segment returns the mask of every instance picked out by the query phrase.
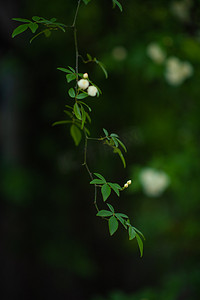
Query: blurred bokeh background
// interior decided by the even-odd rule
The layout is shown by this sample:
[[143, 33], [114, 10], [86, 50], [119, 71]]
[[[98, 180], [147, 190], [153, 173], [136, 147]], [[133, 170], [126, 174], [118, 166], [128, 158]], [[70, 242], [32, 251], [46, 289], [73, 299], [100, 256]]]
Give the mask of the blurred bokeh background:
[[144, 233], [146, 240], [144, 246], [144, 257], [140, 258], [136, 240], [130, 242], [125, 231], [121, 228], [113, 237], [109, 236], [107, 224], [97, 217], [93, 203], [93, 190], [89, 183], [88, 175], [83, 166], [83, 142], [77, 149], [70, 135], [68, 126], [52, 127], [52, 122], [64, 119], [63, 108], [70, 100], [66, 91], [74, 84], [67, 84], [65, 75], [55, 68], [76, 65], [72, 30], [54, 32], [49, 38], [39, 37], [30, 45], [31, 33], [27, 31], [14, 39], [11, 38], [12, 31], [20, 23], [10, 20], [15, 17], [30, 18], [35, 15], [48, 18], [55, 17], [62, 23], [72, 24], [77, 1], [55, 0], [8, 0], [0, 3], [0, 140], [1, 144], [0, 169], [1, 180], [0, 185], [1, 196], [0, 209], [1, 234], [0, 245], [0, 279], [1, 285], [0, 300], [21, 299], [124, 300], [196, 300], [200, 297], [199, 241], [200, 153], [200, 1], [190, 0], [171, 1], [163, 0], [128, 1], [122, 0], [123, 14], [117, 8], [113, 10], [111, 0], [93, 0], [87, 6], [81, 5], [77, 22], [79, 51], [85, 57], [88, 52], [104, 63], [109, 74], [108, 80], [97, 65], [79, 63], [80, 72], [88, 72], [93, 81], [102, 88], [103, 94], [100, 98], [91, 98], [86, 101], [93, 108], [91, 131], [92, 136], [103, 135], [102, 128], [118, 133], [128, 149], [126, 170], [118, 158], [104, 145], [94, 142], [89, 143], [88, 162], [92, 171], [101, 173], [107, 178], [122, 185], [130, 178], [133, 182], [120, 199], [113, 197], [112, 202], [120, 211], [129, 215], [133, 224]]

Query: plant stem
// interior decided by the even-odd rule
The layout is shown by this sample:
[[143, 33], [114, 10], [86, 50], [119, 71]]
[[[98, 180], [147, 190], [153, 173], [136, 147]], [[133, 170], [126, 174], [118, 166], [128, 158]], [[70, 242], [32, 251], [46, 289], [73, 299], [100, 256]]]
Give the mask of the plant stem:
[[[77, 91], [78, 75], [78, 61], [79, 55], [77, 37], [77, 32], [76, 23], [81, 0], [78, 0], [78, 2], [75, 14], [73, 23], [71, 27], [73, 28], [74, 35], [75, 53], [75, 61], [76, 79], [76, 89]], [[89, 168], [87, 162], [87, 148], [88, 138], [86, 133], [84, 129], [85, 139], [84, 154], [84, 158], [83, 167], [84, 165], [92, 181], [94, 179], [92, 173]], [[98, 213], [99, 209], [97, 203], [97, 186], [95, 183], [94, 188], [94, 204]], [[92, 139], [91, 137], [90, 139]]]

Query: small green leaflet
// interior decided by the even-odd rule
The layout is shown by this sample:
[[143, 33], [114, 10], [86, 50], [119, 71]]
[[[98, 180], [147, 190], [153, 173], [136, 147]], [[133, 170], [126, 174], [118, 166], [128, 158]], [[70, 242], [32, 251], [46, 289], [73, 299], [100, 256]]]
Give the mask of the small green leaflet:
[[29, 22], [27, 23], [32, 22], [30, 20], [21, 18], [12, 18], [12, 20], [13, 20], [26, 23]]
[[[66, 77], [68, 83], [69, 83], [74, 80], [76, 79], [76, 75], [72, 73], [71, 74], [67, 74]], [[67, 71], [68, 71], [68, 70], [67, 69]]]
[[110, 195], [111, 193], [111, 188], [106, 184], [104, 184], [101, 188], [101, 191], [103, 198], [104, 203]]
[[140, 254], [141, 258], [143, 255], [143, 244], [142, 240], [138, 234], [136, 232], [136, 237], [140, 252], [141, 256]]
[[12, 39], [13, 38], [18, 35], [22, 33], [28, 29], [29, 25], [27, 24], [22, 24], [24, 25], [20, 25], [13, 31], [12, 35]]
[[112, 205], [107, 203], [108, 206], [110, 210], [114, 213], [114, 209]]
[[94, 179], [89, 183], [92, 184], [103, 184], [104, 182], [100, 179]]
[[118, 154], [121, 159], [122, 162], [124, 166], [125, 169], [126, 167], [126, 162], [122, 153], [120, 149], [119, 148], [115, 148], [113, 151], [113, 152]]
[[65, 68], [59, 67], [57, 69], [63, 72], [70, 73], [70, 74], [73, 73], [73, 72]]
[[106, 181], [104, 177], [100, 174], [98, 173], [94, 173], [94, 175], [101, 179], [105, 184], [106, 182]]
[[[83, 129], [85, 121], [86, 121], [86, 113], [82, 105], [81, 104], [81, 108], [82, 120], [81, 129]], [[77, 105], [78, 105], [78, 104], [77, 103]]]
[[75, 92], [73, 88], [70, 88], [68, 92], [68, 93], [71, 98], [75, 98]]
[[92, 0], [83, 0], [83, 1], [86, 5]]
[[128, 232], [129, 234], [129, 240], [131, 240], [135, 238], [136, 237], [136, 233], [132, 226], [129, 226]]
[[103, 128], [104, 133], [108, 138], [108, 134], [109, 135], [107, 130]]
[[32, 33], [35, 33], [38, 28], [38, 24], [36, 23], [32, 23], [32, 22], [28, 24], [29, 28], [31, 29]]
[[62, 121], [58, 121], [53, 123], [52, 126], [60, 125], [72, 123], [72, 121], [64, 120]]
[[121, 189], [121, 187], [117, 184], [108, 182], [109, 185], [114, 191], [118, 196], [120, 196], [119, 189]]
[[[78, 120], [82, 120], [82, 117], [80, 109], [77, 103], [75, 103], [74, 106], [74, 110], [75, 116], [76, 116]], [[74, 91], [73, 88], [72, 90]], [[75, 95], [75, 92], [74, 93]]]
[[117, 219], [113, 216], [111, 217], [110, 217], [109, 222], [108, 226], [109, 224], [109, 229], [110, 235], [112, 235], [117, 231], [118, 227], [118, 223]]
[[97, 215], [97, 216], [104, 217], [109, 217], [113, 215], [113, 213], [109, 211], [105, 210], [102, 210], [98, 212]]
[[74, 141], [76, 146], [78, 146], [80, 142], [82, 137], [81, 132], [77, 126], [73, 124], [70, 128], [70, 132], [72, 137]]
[[[77, 99], [83, 99], [89, 96], [88, 95], [87, 93], [81, 93], [77, 95]], [[68, 75], [67, 74], [67, 76], [68, 76]]]
[[120, 1], [115, 0], [111, 0], [113, 1], [113, 8], [115, 8], [116, 4], [122, 13], [123, 8], [122, 10], [122, 5], [118, 2]]

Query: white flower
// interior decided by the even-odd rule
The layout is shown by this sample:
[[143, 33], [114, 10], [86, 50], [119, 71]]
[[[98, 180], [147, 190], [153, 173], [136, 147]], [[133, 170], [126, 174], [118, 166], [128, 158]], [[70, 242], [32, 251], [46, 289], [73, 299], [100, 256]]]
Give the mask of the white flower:
[[78, 84], [79, 88], [83, 90], [87, 89], [89, 85], [89, 81], [85, 79], [80, 79], [78, 82]]
[[127, 183], [129, 185], [131, 185], [132, 181], [130, 180], [128, 180]]
[[96, 87], [94, 86], [89, 86], [87, 91], [89, 96], [93, 96], [92, 97], [96, 96], [98, 91]]
[[152, 168], [144, 168], [140, 173], [139, 175], [139, 179], [142, 185], [143, 190], [146, 195], [152, 197], [157, 197], [161, 195], [168, 186], [170, 182], [169, 176], [165, 173], [166, 172], [156, 170]]
[[150, 43], [147, 47], [147, 54], [154, 62], [158, 64], [162, 64], [164, 61], [166, 57], [166, 54], [165, 53], [158, 44], [154, 43]]
[[166, 66], [165, 77], [168, 83], [175, 86], [182, 84], [185, 80], [186, 79], [192, 76], [193, 72], [193, 68], [191, 64], [188, 62], [183, 62], [176, 57], [171, 57], [167, 59]]
[[87, 79], [88, 77], [88, 73], [84, 73], [83, 76], [84, 79]]
[[128, 183], [125, 183], [124, 186], [124, 188], [128, 188]]

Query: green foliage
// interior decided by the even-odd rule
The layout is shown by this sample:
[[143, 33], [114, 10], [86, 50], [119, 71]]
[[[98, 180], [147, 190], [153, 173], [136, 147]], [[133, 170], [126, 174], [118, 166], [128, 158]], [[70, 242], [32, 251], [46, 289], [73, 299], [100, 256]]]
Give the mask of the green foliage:
[[83, 61], [85, 64], [93, 62], [95, 63], [100, 67], [104, 74], [106, 79], [108, 78], [108, 73], [104, 64], [95, 57], [93, 57], [89, 54], [87, 54], [87, 60], [84, 60], [82, 56], [81, 57]]
[[92, 0], [83, 0], [83, 1], [86, 5]]
[[70, 132], [76, 146], [78, 146], [81, 140], [82, 136], [81, 132], [77, 126], [73, 124], [72, 126], [71, 124], [70, 131]]
[[105, 143], [109, 146], [113, 148], [113, 153], [117, 153], [119, 156], [123, 164], [124, 168], [126, 167], [126, 162], [123, 154], [119, 146], [120, 145], [125, 152], [127, 152], [126, 145], [125, 147], [124, 143], [120, 140], [118, 135], [114, 133], [109, 134], [107, 130], [103, 128], [103, 130], [105, 134]]
[[115, 0], [112, 0], [113, 4], [113, 8], [115, 8], [116, 4], [122, 13], [123, 8], [122, 10], [122, 6], [119, 1]]
[[[136, 237], [140, 252], [142, 257], [143, 251], [143, 243], [140, 236], [144, 237], [137, 229], [130, 224], [128, 216], [122, 213], [115, 213], [114, 207], [110, 204], [107, 203], [109, 210], [99, 210], [97, 205], [96, 192], [97, 188], [100, 188], [103, 201], [104, 204], [111, 195], [112, 191], [119, 197], [125, 187], [122, 188], [118, 183], [108, 182], [100, 173], [93, 173], [98, 178], [93, 178], [92, 173], [87, 164], [87, 144], [89, 139], [93, 140], [102, 141], [113, 149], [113, 153], [117, 153], [121, 159], [124, 167], [126, 167], [126, 163], [122, 151], [127, 152], [126, 146], [124, 144], [116, 133], [109, 134], [107, 130], [103, 128], [104, 137], [96, 138], [89, 138], [90, 132], [86, 126], [88, 122], [91, 123], [91, 118], [89, 114], [92, 110], [90, 106], [83, 100], [90, 96], [97, 96], [99, 97], [102, 92], [98, 86], [90, 79], [87, 73], [78, 73], [78, 58], [82, 57], [79, 53], [78, 49], [76, 23], [80, 2], [78, 1], [77, 7], [73, 23], [71, 26], [67, 26], [61, 23], [58, 23], [56, 18], [47, 19], [37, 16], [33, 16], [32, 20], [17, 18], [12, 19], [25, 24], [20, 25], [13, 31], [12, 36], [13, 38], [27, 30], [29, 28], [34, 35], [31, 39], [30, 43], [37, 37], [43, 33], [46, 37], [50, 36], [52, 31], [60, 29], [64, 32], [66, 27], [71, 27], [74, 32], [74, 38], [76, 58], [76, 64], [75, 69], [69, 65], [68, 68], [60, 67], [56, 68], [60, 71], [65, 73], [66, 78], [68, 85], [73, 82], [73, 86], [68, 89], [68, 94], [73, 104], [65, 106], [64, 114], [70, 119], [53, 122], [52, 126], [70, 124], [70, 134], [76, 146], [80, 144], [83, 135], [85, 139], [84, 158], [84, 165], [89, 174], [92, 179], [89, 183], [95, 186], [95, 196], [94, 203], [97, 210], [97, 216], [107, 220], [109, 231], [111, 236], [116, 232], [120, 224], [128, 231], [129, 239], [132, 240]], [[108, 74], [104, 64], [95, 57], [93, 57], [89, 54], [87, 54], [87, 60], [82, 59], [85, 64], [92, 62], [96, 63], [102, 70], [106, 78], [108, 78]], [[112, 0], [114, 8], [116, 5], [122, 12], [122, 5], [116, 0]], [[83, 0], [84, 4], [87, 5], [91, 0]], [[37, 32], [39, 27], [43, 27], [41, 31]]]
[[44, 29], [42, 30], [30, 39], [30, 43], [37, 37], [42, 34], [43, 34], [47, 37], [49, 37], [51, 35], [51, 31], [53, 30], [57, 30], [59, 29], [65, 32], [66, 25], [61, 23], [56, 22], [57, 19], [56, 18], [52, 18], [49, 20], [42, 17], [34, 16], [33, 15], [32, 20], [31, 20], [19, 18], [13, 18], [12, 20], [21, 22], [27, 24], [20, 25], [16, 28], [14, 30], [12, 34], [12, 38], [22, 33], [28, 29], [29, 28], [33, 34], [34, 33], [35, 33], [39, 27], [40, 24]]

